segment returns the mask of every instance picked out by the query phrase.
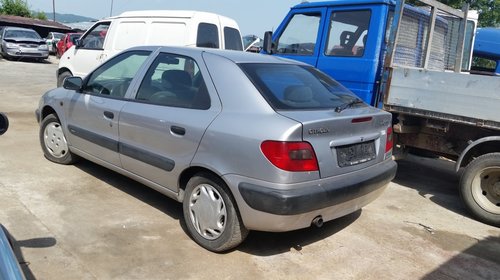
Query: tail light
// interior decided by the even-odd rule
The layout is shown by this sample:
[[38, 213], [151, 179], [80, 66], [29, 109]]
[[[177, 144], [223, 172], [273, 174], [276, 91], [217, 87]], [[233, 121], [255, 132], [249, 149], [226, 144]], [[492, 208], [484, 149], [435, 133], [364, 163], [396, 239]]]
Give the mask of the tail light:
[[385, 149], [385, 153], [386, 153], [390, 152], [393, 148], [393, 133], [392, 126], [391, 126], [387, 128], [386, 133], [387, 137]]
[[261, 143], [261, 150], [266, 158], [274, 165], [282, 170], [298, 172], [309, 171], [317, 171], [319, 170], [316, 156], [311, 144], [307, 142], [294, 142], [272, 141], [268, 140]]

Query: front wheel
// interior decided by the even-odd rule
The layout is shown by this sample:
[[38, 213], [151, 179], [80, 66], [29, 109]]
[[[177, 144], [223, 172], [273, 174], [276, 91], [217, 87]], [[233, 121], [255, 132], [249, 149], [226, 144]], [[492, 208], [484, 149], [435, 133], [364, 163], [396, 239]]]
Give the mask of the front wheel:
[[466, 206], [473, 215], [479, 220], [485, 223], [500, 227], [500, 153], [490, 153], [479, 157], [474, 160], [466, 167], [464, 172], [460, 181], [460, 194]]
[[57, 87], [61, 87], [63, 85], [65, 78], [70, 77], [72, 76], [71, 72], [67, 71], [66, 71], [62, 72], [62, 73], [58, 75], [57, 82]]
[[49, 114], [42, 120], [40, 128], [39, 137], [41, 146], [45, 157], [49, 160], [57, 163], [64, 164], [73, 164], [76, 160], [76, 156], [71, 153], [68, 146], [60, 121], [55, 114]]
[[185, 223], [189, 233], [196, 243], [207, 249], [214, 252], [222, 252], [233, 248], [240, 244], [246, 238], [248, 231], [243, 225], [235, 203], [225, 183], [219, 178], [207, 173], [200, 173], [191, 178], [187, 184], [183, 204], [183, 211]]

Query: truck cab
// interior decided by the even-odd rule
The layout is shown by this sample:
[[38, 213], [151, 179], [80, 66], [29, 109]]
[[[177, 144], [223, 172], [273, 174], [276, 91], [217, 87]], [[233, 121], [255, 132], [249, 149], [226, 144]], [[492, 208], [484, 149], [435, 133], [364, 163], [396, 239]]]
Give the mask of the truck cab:
[[335, 1], [303, 3], [293, 7], [277, 29], [273, 36], [274, 48], [274, 55], [302, 61], [317, 67], [350, 89], [368, 104], [375, 104], [378, 97], [378, 90], [386, 45], [386, 31], [390, 23], [394, 2], [389, 0], [340, 0]]

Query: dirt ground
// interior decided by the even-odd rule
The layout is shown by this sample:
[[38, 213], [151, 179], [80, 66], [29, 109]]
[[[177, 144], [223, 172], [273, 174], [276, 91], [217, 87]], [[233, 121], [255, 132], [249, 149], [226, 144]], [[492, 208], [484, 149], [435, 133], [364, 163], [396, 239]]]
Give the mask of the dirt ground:
[[56, 85], [57, 60], [52, 57], [48, 63], [23, 62], [0, 60], [0, 111], [7, 113], [10, 119], [10, 130], [0, 138], [0, 221], [16, 240], [16, 249], [28, 279], [293, 279], [500, 279], [500, 229], [480, 223], [470, 218], [460, 200], [457, 188], [459, 176], [453, 172], [453, 162], [416, 157], [400, 161], [397, 176], [381, 197], [360, 211], [326, 224], [321, 228], [312, 228], [286, 233], [251, 232], [247, 240], [232, 252], [217, 254], [206, 251], [192, 241], [183, 229], [181, 205], [138, 183], [87, 161], [71, 166], [56, 165], [43, 157], [38, 138], [38, 126], [34, 113], [41, 95]]

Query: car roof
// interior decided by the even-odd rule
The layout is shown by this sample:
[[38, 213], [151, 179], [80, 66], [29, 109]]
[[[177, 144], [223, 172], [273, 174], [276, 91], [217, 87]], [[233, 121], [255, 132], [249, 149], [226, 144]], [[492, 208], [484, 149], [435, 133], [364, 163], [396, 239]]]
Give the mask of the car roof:
[[168, 52], [176, 53], [181, 52], [185, 54], [199, 55], [203, 53], [211, 54], [219, 56], [228, 59], [235, 63], [268, 63], [289, 64], [302, 65], [306, 66], [309, 65], [298, 61], [274, 56], [248, 52], [232, 50], [224, 50], [209, 48], [188, 47], [166, 46], [143, 46], [141, 47], [136, 47], [129, 49], [140, 50], [145, 50], [154, 51], [160, 48], [160, 51], [170, 53]]
[[306, 8], [319, 7], [332, 6], [353, 5], [357, 5], [378, 4], [384, 4], [393, 5], [395, 4], [395, 0], [330, 0], [330, 1], [308, 2], [304, 2], [296, 5], [292, 7], [292, 9], [299, 8]]

